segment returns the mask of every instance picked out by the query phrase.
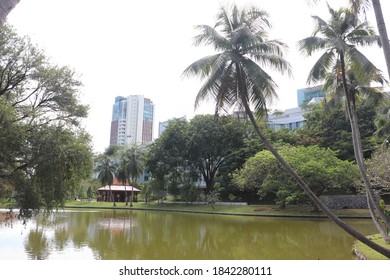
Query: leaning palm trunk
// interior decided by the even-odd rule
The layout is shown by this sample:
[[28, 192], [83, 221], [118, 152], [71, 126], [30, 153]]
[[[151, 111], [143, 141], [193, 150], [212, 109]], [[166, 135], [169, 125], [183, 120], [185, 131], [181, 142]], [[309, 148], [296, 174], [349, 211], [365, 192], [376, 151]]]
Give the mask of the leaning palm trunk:
[[0, 26], [5, 22], [6, 18], [11, 11], [20, 1], [21, 0], [1, 0], [0, 3]]
[[264, 144], [267, 148], [275, 157], [281, 165], [286, 172], [295, 180], [306, 193], [318, 208], [330, 219], [338, 225], [342, 229], [360, 241], [374, 250], [387, 257], [390, 258], [390, 250], [383, 247], [372, 241], [362, 234], [346, 224], [329, 209], [313, 192], [299, 176], [288, 163], [284, 160], [273, 146], [267, 139], [261, 130], [257, 123], [255, 118], [250, 109], [248, 103], [244, 97], [243, 98], [245, 110], [250, 119], [252, 124], [254, 127], [256, 132]]
[[372, 0], [372, 3], [376, 19], [377, 25], [378, 30], [381, 41], [385, 59], [387, 67], [389, 77], [390, 79], [390, 44], [388, 36], [384, 19], [380, 2], [380, 0]]
[[355, 108], [354, 102], [349, 94], [346, 76], [344, 55], [341, 51], [340, 56], [341, 71], [343, 86], [345, 92], [347, 107], [347, 112], [350, 122], [352, 134], [352, 138], [355, 157], [358, 168], [365, 187], [367, 198], [367, 202], [371, 217], [376, 227], [383, 237], [386, 243], [390, 243], [390, 238], [387, 234], [385, 229], [382, 226], [377, 220], [376, 212], [380, 218], [385, 224], [390, 229], [390, 220], [380, 208], [379, 203], [376, 199], [370, 182], [366, 174], [366, 170], [363, 157], [361, 141], [360, 132], [358, 125], [357, 116]]
[[[246, 112], [249, 117], [252, 124], [256, 132], [264, 144], [267, 148], [275, 157], [285, 171], [296, 181], [309, 197], [317, 207], [342, 229], [360, 241], [376, 251], [389, 258], [390, 258], [390, 250], [383, 247], [372, 241], [362, 234], [346, 224], [327, 207], [306, 184], [295, 171], [281, 156], [265, 136], [258, 125], [254, 116], [250, 108], [248, 101], [245, 87], [243, 87], [238, 84], [238, 89], [244, 107]], [[238, 80], [242, 80], [242, 73], [239, 72], [238, 75], [239, 75]]]

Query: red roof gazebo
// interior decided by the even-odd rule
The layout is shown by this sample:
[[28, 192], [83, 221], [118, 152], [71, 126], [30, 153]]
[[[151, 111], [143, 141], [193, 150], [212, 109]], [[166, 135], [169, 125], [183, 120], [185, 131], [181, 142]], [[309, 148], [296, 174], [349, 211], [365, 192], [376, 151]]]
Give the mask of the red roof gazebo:
[[129, 200], [131, 196], [131, 192], [133, 192], [133, 202], [137, 202], [138, 198], [138, 194], [140, 193], [140, 190], [134, 187], [115, 184], [109, 186], [108, 185], [100, 188], [96, 191], [98, 191], [100, 196], [98, 199], [100, 201], [112, 201], [110, 194], [110, 187], [115, 200], [115, 202], [125, 202], [126, 196], [127, 195], [128, 200]]

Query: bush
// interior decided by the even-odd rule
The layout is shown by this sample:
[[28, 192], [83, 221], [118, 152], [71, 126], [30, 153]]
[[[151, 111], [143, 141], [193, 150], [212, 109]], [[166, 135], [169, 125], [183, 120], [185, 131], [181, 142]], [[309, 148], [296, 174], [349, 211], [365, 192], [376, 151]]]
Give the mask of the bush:
[[[320, 148], [316, 146], [300, 147], [284, 146], [278, 151], [281, 155], [303, 179], [317, 196], [329, 194], [347, 194], [354, 193], [360, 181], [357, 167], [349, 162], [338, 159], [332, 150]], [[253, 157], [248, 159], [243, 168], [233, 175], [233, 181], [238, 188], [242, 190], [256, 190], [260, 198], [263, 198], [270, 194], [276, 194], [276, 203], [282, 206], [290, 204], [307, 204], [311, 203], [308, 197], [300, 187], [280, 166], [272, 154], [268, 151], [261, 151]]]

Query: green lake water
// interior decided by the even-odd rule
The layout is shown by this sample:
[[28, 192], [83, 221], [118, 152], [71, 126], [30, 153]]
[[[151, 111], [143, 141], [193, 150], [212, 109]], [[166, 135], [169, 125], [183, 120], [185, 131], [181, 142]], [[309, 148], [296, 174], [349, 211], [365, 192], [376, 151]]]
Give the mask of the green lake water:
[[[47, 215], [41, 215], [24, 225], [16, 219], [11, 223], [0, 222], [0, 260], [52, 259], [71, 260], [83, 259], [122, 260], [237, 260], [301, 260], [324, 259], [332, 260], [343, 259], [355, 259], [351, 250], [355, 240], [327, 219], [306, 219], [232, 216], [128, 210], [66, 210]], [[376, 232], [370, 220], [347, 220], [346, 222], [366, 235]]]

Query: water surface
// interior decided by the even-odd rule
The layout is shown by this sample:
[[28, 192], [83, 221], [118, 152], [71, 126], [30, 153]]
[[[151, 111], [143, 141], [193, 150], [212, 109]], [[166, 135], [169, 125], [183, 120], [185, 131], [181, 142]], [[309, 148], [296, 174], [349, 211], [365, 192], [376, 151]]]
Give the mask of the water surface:
[[[48, 215], [41, 215], [24, 225], [16, 219], [11, 224], [0, 221], [0, 259], [100, 259], [111, 260], [126, 259], [153, 260], [164, 259], [171, 260], [180, 259], [184, 260], [263, 259], [288, 260], [315, 259], [354, 259], [351, 249], [355, 240], [327, 219], [304, 219], [232, 216], [128, 210], [104, 210], [90, 211], [71, 210], [58, 212]], [[375, 230], [370, 220], [347, 220], [347, 222], [364, 234], [374, 234]]]

